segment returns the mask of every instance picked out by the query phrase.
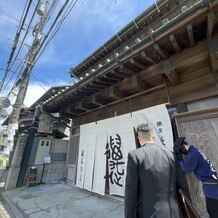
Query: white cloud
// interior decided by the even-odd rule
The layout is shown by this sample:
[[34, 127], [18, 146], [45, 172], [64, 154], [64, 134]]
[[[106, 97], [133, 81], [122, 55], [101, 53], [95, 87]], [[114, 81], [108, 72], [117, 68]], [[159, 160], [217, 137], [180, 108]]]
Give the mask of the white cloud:
[[[46, 92], [39, 84], [35, 83], [31, 84], [28, 87], [24, 102], [24, 105], [28, 107], [30, 106], [36, 101]], [[47, 90], [51, 87], [44, 85], [42, 86]]]

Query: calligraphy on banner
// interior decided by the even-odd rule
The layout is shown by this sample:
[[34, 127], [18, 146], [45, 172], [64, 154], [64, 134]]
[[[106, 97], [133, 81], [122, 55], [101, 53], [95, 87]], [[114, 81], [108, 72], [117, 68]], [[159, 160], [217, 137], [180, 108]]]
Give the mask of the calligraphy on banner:
[[109, 169], [107, 170], [108, 174], [106, 174], [104, 178], [110, 180], [108, 181], [112, 184], [116, 184], [118, 186], [123, 187], [123, 184], [121, 184], [121, 180], [124, 175], [124, 169], [123, 169], [120, 167], [126, 163], [123, 161], [123, 155], [121, 149], [122, 144], [121, 142], [121, 138], [119, 134], [116, 134], [116, 137], [114, 138], [111, 136], [109, 136], [109, 141], [106, 145], [106, 151], [105, 153], [107, 162], [107, 166]]
[[162, 122], [161, 121], [157, 121], [159, 122], [156, 122], [156, 124], [159, 135], [160, 140], [163, 146], [166, 147], [165, 141], [164, 138], [164, 133], [163, 135], [164, 131], [164, 127]]

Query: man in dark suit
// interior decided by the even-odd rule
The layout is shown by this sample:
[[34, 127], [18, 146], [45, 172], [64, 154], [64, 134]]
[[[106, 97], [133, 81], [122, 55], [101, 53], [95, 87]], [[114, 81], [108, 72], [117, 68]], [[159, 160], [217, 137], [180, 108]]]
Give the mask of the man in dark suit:
[[154, 143], [155, 137], [150, 127], [145, 124], [141, 124], [137, 129], [139, 143], [141, 147], [129, 153], [128, 156], [127, 171], [125, 193], [125, 218], [148, 218], [152, 217], [159, 218], [178, 218], [182, 217], [180, 208], [178, 203], [176, 191], [176, 172], [173, 154], [169, 151], [160, 147]]

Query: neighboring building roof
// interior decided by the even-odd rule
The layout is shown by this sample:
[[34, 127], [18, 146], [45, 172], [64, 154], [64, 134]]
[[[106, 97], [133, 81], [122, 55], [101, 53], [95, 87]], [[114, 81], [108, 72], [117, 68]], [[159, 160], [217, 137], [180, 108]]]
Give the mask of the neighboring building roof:
[[53, 97], [59, 93], [63, 91], [70, 86], [68, 85], [64, 85], [62, 86], [58, 86], [52, 87], [43, 94], [37, 101], [32, 104], [29, 108], [31, 110], [35, 109], [36, 107], [37, 106], [43, 103], [52, 97]]

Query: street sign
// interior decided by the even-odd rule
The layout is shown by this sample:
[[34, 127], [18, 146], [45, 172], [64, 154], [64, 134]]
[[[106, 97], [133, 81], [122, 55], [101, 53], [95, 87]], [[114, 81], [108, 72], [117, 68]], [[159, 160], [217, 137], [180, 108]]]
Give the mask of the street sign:
[[2, 105], [3, 108], [8, 108], [9, 107], [11, 102], [10, 101], [7, 97], [0, 97], [0, 107]]

